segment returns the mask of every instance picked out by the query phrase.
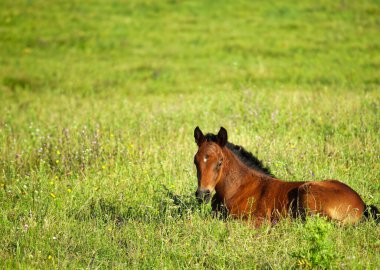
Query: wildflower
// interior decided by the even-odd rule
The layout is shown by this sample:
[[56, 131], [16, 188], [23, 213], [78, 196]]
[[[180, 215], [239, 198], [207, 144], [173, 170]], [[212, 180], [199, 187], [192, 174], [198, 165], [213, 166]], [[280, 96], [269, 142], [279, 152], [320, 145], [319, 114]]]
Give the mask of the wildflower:
[[54, 193], [50, 193], [50, 195], [52, 198], [56, 198], [56, 195]]
[[58, 159], [55, 161], [57, 165], [58, 163], [59, 165], [59, 160]]
[[103, 170], [107, 168], [106, 167], [105, 165], [102, 165], [102, 168]]
[[71, 193], [72, 191], [69, 187], [67, 190], [68, 193]]
[[52, 256], [50, 254], [48, 257], [48, 260], [52, 260]]
[[58, 155], [60, 155], [61, 154], [59, 150], [57, 150], [56, 153]]
[[55, 236], [52, 237], [53, 240], [57, 240], [57, 237]]
[[26, 47], [23, 51], [24, 54], [30, 54], [32, 50], [31, 49], [27, 47], [27, 49]]

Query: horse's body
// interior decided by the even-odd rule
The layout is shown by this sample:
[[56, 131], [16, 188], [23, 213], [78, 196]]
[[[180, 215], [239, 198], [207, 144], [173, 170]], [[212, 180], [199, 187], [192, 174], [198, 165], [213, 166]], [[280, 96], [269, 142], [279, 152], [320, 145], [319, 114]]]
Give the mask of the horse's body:
[[[202, 201], [209, 199], [211, 192], [215, 191], [212, 201], [213, 210], [220, 212], [227, 211], [228, 215], [235, 217], [248, 218], [258, 225], [265, 221], [270, 222], [276, 222], [279, 218], [291, 215], [292, 217], [318, 214], [345, 224], [357, 223], [363, 215], [368, 215], [366, 206], [362, 199], [355, 191], [345, 184], [336, 180], [328, 180], [317, 182], [287, 182], [277, 179], [270, 173], [269, 169], [264, 167], [260, 161], [241, 147], [227, 142], [227, 131], [222, 127], [218, 135], [208, 134], [204, 136], [197, 126], [194, 133], [195, 139], [199, 147], [194, 159], [197, 167], [198, 181], [197, 197]], [[375, 215], [379, 213], [376, 207], [372, 206], [368, 209]]]

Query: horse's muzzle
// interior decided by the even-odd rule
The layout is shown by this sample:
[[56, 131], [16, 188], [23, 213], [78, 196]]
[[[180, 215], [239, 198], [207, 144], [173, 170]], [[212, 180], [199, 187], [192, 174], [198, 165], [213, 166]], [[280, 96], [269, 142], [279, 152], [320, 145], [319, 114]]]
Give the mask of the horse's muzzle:
[[206, 189], [198, 188], [195, 194], [197, 199], [199, 203], [208, 203], [210, 199], [211, 195], [211, 194], [210, 190]]

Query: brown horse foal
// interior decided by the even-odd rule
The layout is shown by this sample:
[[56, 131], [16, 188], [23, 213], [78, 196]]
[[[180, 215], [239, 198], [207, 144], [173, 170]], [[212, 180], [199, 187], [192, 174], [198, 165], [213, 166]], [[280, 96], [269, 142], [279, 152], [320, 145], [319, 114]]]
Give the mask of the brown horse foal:
[[317, 182], [287, 182], [277, 179], [270, 173], [269, 169], [265, 168], [259, 160], [240, 146], [227, 142], [227, 131], [222, 127], [217, 135], [211, 134], [204, 135], [197, 126], [194, 131], [195, 141], [199, 147], [194, 159], [197, 170], [198, 184], [196, 195], [199, 201], [207, 203], [213, 191], [215, 191], [212, 201], [212, 209], [217, 212], [225, 210], [231, 216], [243, 218], [250, 218], [257, 227], [264, 222], [276, 222], [279, 218], [289, 215], [293, 217], [318, 214], [345, 224], [357, 223], [363, 216], [376, 218], [380, 211], [374, 206], [366, 206], [360, 196], [351, 188], [345, 184], [336, 180], [328, 180]]

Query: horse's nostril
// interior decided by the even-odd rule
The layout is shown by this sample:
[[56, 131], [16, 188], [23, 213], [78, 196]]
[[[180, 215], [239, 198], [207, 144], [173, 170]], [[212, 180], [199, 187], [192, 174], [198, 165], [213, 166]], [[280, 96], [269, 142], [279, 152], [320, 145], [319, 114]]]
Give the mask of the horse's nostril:
[[210, 190], [206, 189], [202, 190], [203, 189], [197, 189], [196, 194], [195, 192], [196, 197], [200, 203], [207, 203], [209, 201], [211, 193]]

